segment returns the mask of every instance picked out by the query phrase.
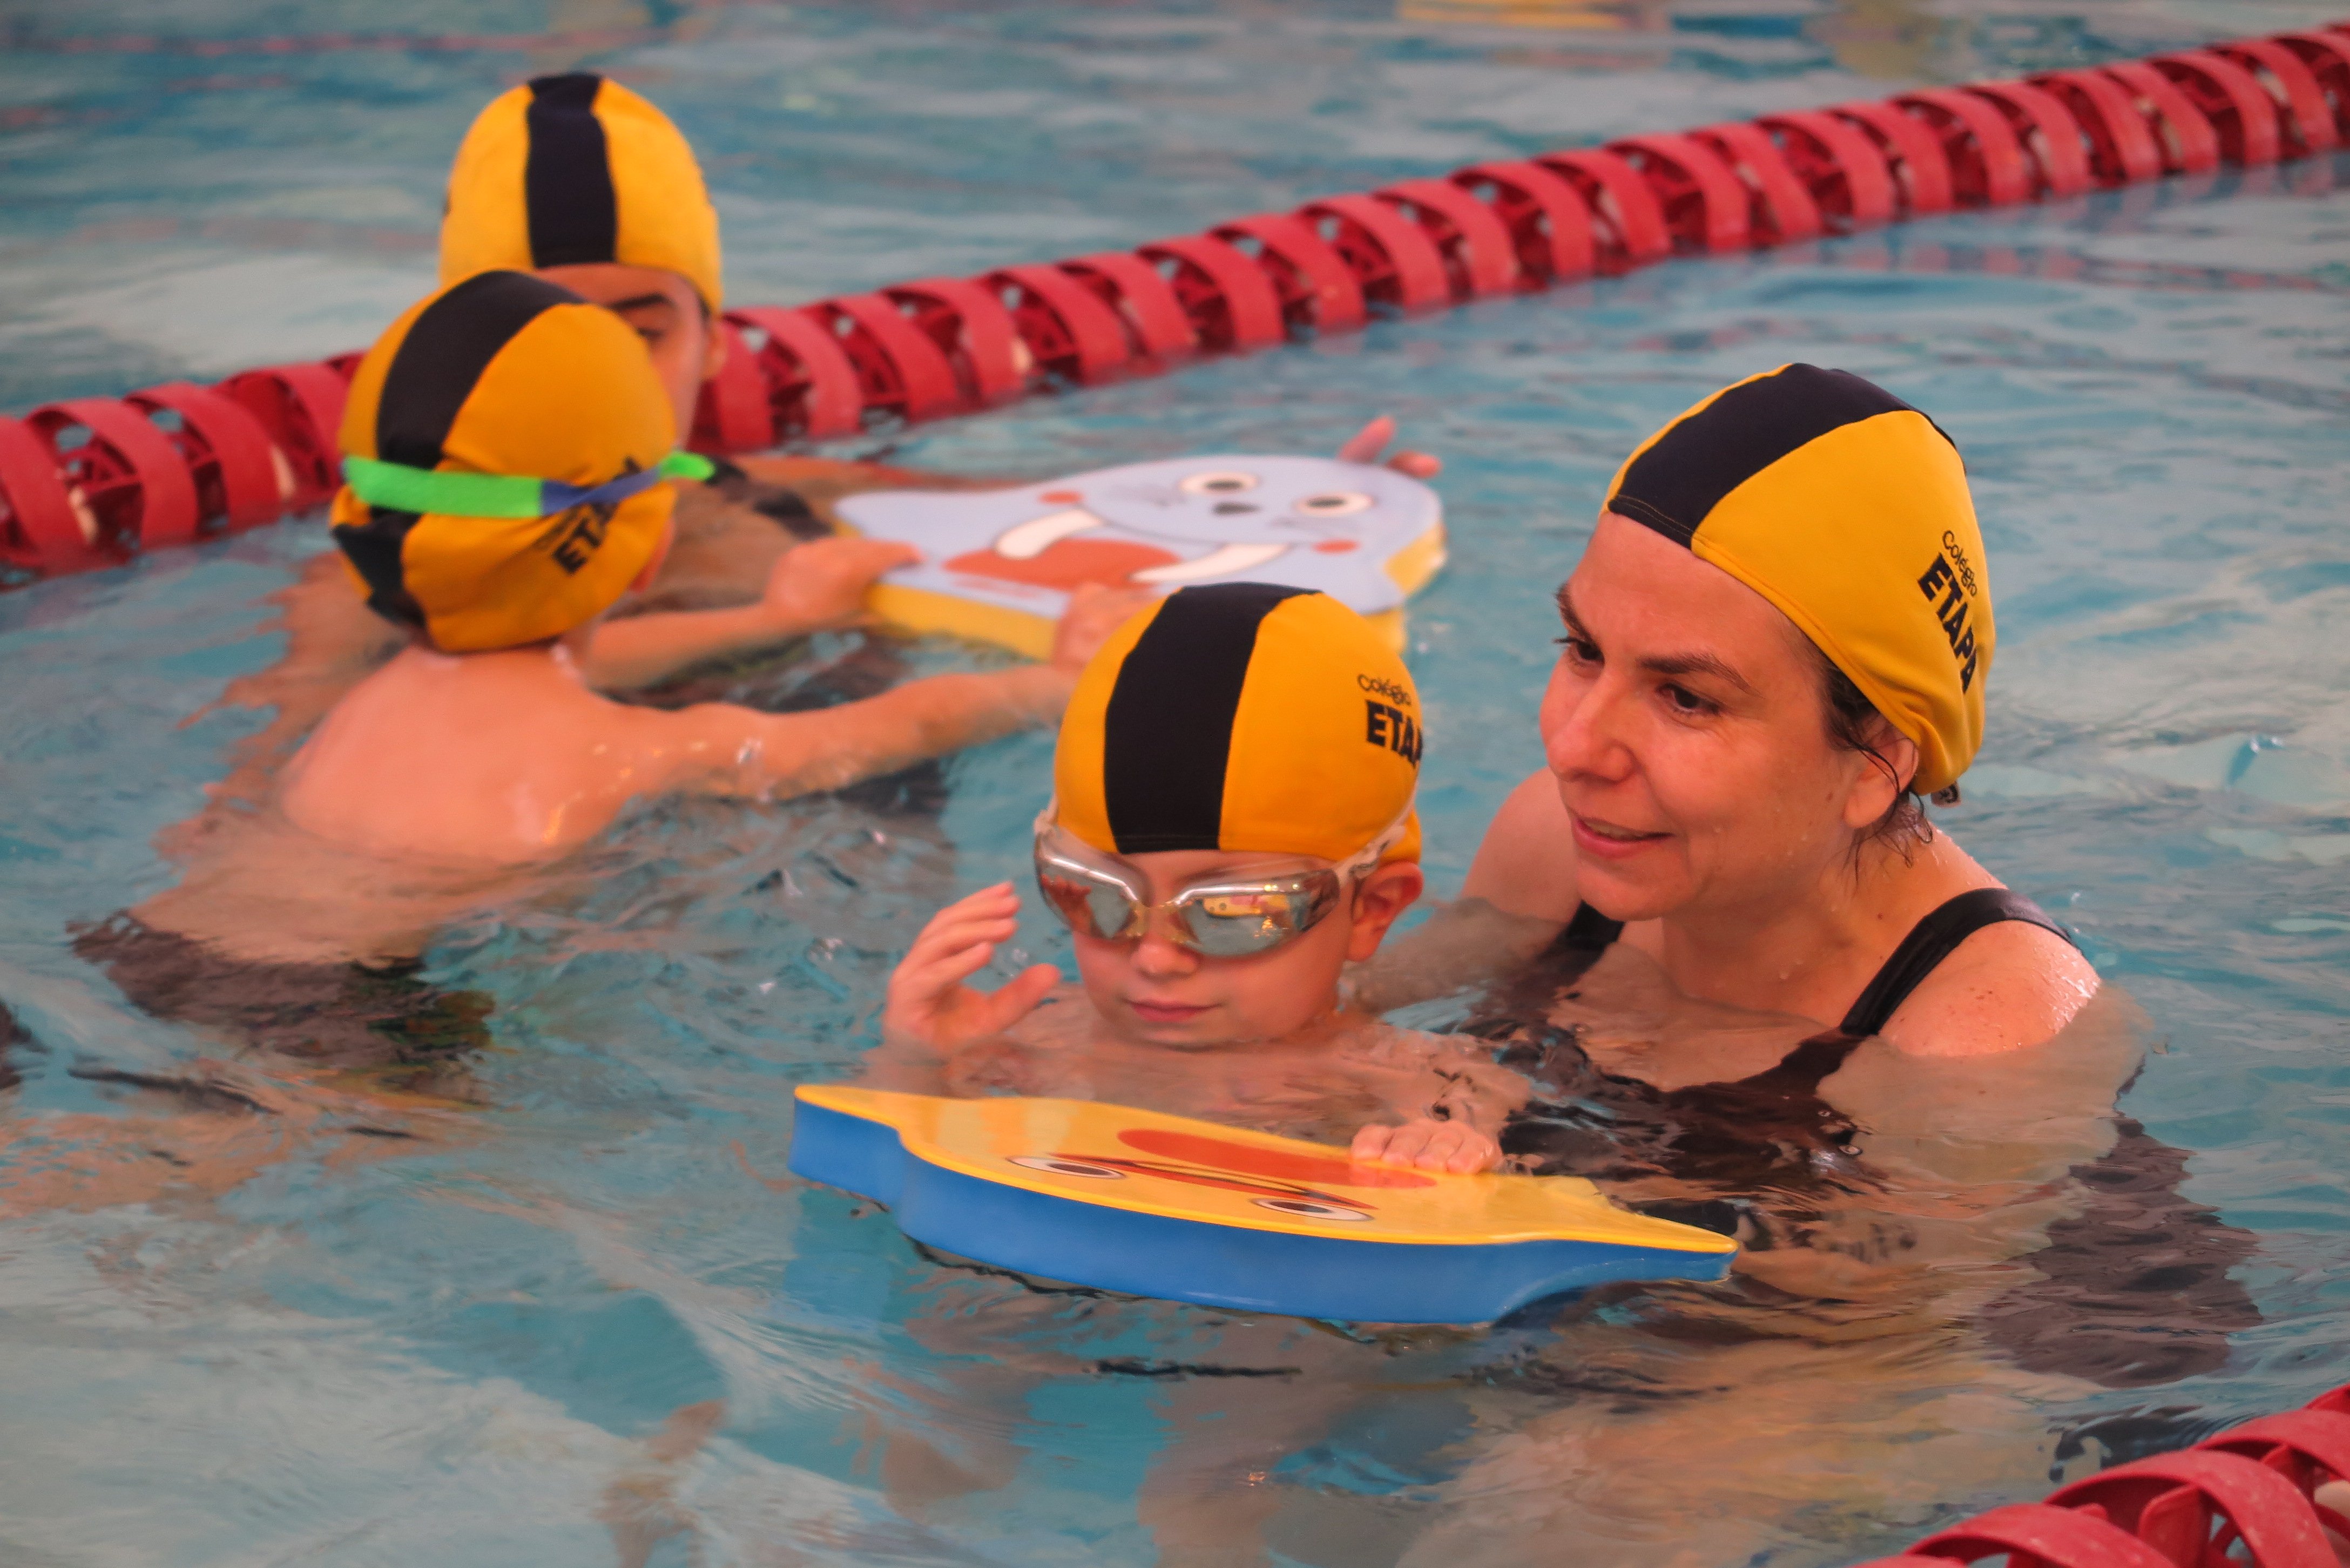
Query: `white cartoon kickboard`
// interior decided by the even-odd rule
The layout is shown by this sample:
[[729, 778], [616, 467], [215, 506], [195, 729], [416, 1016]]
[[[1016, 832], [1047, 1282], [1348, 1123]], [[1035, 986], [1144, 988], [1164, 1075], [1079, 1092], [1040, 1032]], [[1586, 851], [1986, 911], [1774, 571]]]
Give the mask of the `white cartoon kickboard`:
[[1044, 658], [1069, 591], [1085, 583], [1172, 588], [1211, 582], [1251, 581], [1322, 590], [1384, 625], [1400, 647], [1403, 603], [1442, 566], [1446, 547], [1440, 501], [1428, 485], [1386, 467], [1315, 457], [1216, 454], [1106, 468], [1019, 488], [985, 491], [875, 491], [845, 497], [835, 504], [841, 520], [859, 535], [912, 544], [924, 555], [921, 563], [887, 574], [868, 601], [878, 617], [909, 629], [969, 636]]

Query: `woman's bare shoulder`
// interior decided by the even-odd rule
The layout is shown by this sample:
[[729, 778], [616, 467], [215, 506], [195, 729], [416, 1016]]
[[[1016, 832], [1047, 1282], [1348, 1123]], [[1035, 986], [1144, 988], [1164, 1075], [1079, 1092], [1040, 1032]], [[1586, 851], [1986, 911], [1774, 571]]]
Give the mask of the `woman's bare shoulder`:
[[2064, 938], [2034, 924], [2011, 920], [1984, 927], [1966, 938], [1901, 1004], [1882, 1033], [1885, 1039], [1905, 1054], [1919, 1056], [1973, 1056], [1992, 1054], [2038, 1045], [2054, 1037], [2099, 991], [2100, 979], [2086, 959]]
[[1462, 898], [1481, 898], [1509, 913], [1564, 921], [1572, 917], [1579, 901], [1571, 826], [1554, 778], [1547, 770], [1539, 770], [1519, 784], [1504, 801], [1487, 829], [1463, 885]]

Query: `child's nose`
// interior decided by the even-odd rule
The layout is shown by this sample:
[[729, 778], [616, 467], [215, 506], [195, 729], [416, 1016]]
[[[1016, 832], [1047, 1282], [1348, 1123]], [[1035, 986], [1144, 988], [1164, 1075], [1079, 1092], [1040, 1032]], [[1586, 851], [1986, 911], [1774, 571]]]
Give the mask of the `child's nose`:
[[1169, 977], [1189, 974], [1198, 968], [1198, 956], [1171, 939], [1174, 912], [1159, 909], [1150, 913], [1143, 936], [1138, 943], [1133, 962], [1138, 971], [1152, 977]]

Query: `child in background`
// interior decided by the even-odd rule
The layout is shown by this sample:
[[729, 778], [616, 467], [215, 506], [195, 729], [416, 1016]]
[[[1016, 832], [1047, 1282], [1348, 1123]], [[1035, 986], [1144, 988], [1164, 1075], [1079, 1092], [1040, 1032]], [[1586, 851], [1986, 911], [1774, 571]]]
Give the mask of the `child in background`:
[[[702, 388], [724, 364], [723, 260], [718, 219], [691, 146], [658, 107], [627, 87], [590, 72], [538, 77], [492, 99], [468, 129], [451, 169], [440, 239], [440, 278], [445, 287], [488, 270], [529, 271], [613, 312], [644, 339], [681, 441], [690, 433]], [[948, 490], [991, 483], [827, 457], [767, 455], [717, 462], [707, 476], [675, 483], [673, 545], [657, 569], [575, 647], [583, 679], [600, 691], [638, 691], [709, 662], [778, 649], [813, 632], [863, 625], [865, 596], [879, 575], [914, 558], [905, 545], [836, 535], [828, 504], [845, 494], [879, 487]], [[226, 794], [257, 802], [276, 773], [328, 708], [403, 645], [395, 630], [365, 611], [340, 562], [317, 556], [278, 597], [287, 651], [269, 669], [231, 682], [220, 705], [275, 710], [265, 728], [234, 746]], [[827, 696], [871, 696], [902, 678], [902, 662], [886, 643], [871, 639], [816, 678]], [[1379, 418], [1345, 444], [1341, 458], [1376, 462], [1393, 437], [1393, 421]], [[1391, 461], [1399, 471], [1428, 479], [1441, 466], [1434, 457], [1407, 451]]]
[[334, 535], [373, 608], [404, 631], [408, 647], [334, 705], [258, 813], [218, 808], [188, 841], [192, 861], [182, 882], [77, 943], [151, 1012], [194, 1019], [191, 1007], [228, 1013], [256, 992], [255, 966], [320, 986], [413, 960], [442, 920], [602, 833], [631, 804], [671, 791], [772, 798], [834, 787], [1049, 720], [1066, 701], [1086, 657], [1145, 597], [1090, 595], [1071, 607], [1050, 663], [915, 680], [868, 701], [782, 715], [714, 703], [670, 711], [619, 705], [590, 691], [579, 670], [580, 649], [610, 603], [657, 569], [671, 530], [669, 476], [699, 462], [674, 452], [670, 405], [639, 338], [616, 317], [542, 279], [500, 271], [475, 275], [411, 309], [369, 353], [356, 375], [343, 430], [348, 483], [336, 499]]

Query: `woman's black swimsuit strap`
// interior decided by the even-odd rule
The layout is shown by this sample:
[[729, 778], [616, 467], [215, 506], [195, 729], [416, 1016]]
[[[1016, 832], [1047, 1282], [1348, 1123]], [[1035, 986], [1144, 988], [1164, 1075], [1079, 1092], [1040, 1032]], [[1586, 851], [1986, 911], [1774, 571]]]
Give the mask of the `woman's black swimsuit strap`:
[[[1911, 993], [1965, 940], [1986, 926], [2016, 920], [2043, 929], [2071, 942], [2071, 936], [2031, 899], [2006, 888], [1976, 889], [1952, 898], [1921, 919], [1881, 967], [1846, 1015], [1835, 1033], [1855, 1040], [1877, 1034]], [[1625, 926], [1582, 903], [1545, 955], [1554, 964], [1572, 954], [1584, 957], [1577, 972], [1620, 937]], [[1835, 1037], [1827, 1034], [1807, 1043], [1804, 1049]]]
[[2031, 899], [2006, 888], [1979, 888], [1952, 898], [1920, 919], [1868, 984], [1838, 1026], [1843, 1034], [1857, 1038], [1877, 1034], [1907, 999], [1960, 943], [1982, 928], [2007, 921], [2018, 921], [2045, 929], [2070, 942], [2071, 937]]

